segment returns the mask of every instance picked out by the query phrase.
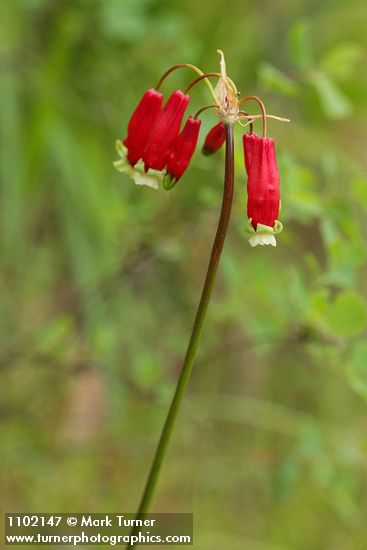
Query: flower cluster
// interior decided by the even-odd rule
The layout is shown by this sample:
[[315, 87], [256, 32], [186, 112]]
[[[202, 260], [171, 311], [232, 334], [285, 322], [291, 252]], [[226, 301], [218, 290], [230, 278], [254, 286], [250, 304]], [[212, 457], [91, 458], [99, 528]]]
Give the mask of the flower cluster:
[[181, 178], [187, 167], [195, 150], [200, 130], [201, 120], [190, 115], [180, 133], [180, 127], [189, 103], [189, 96], [178, 89], [173, 92], [162, 108], [163, 95], [154, 89], [149, 89], [143, 96], [132, 116], [128, 125], [128, 134], [123, 143], [117, 141], [117, 149], [122, 159], [114, 164], [118, 170], [130, 173], [136, 183], [158, 188], [158, 184], [161, 180], [165, 189], [171, 188]]
[[[147, 185], [157, 190], [161, 182], [165, 190], [173, 188], [186, 171], [197, 146], [201, 123], [200, 114], [210, 108], [215, 108], [221, 120], [209, 132], [205, 140], [202, 151], [204, 155], [211, 155], [220, 149], [226, 140], [226, 125], [232, 125], [237, 122], [242, 125], [250, 124], [250, 131], [243, 136], [248, 199], [247, 206], [249, 242], [252, 246], [267, 244], [276, 246], [275, 235], [281, 231], [282, 225], [278, 220], [280, 201], [279, 182], [279, 174], [276, 161], [274, 141], [266, 136], [266, 125], [267, 115], [263, 103], [255, 96], [249, 96], [239, 100], [237, 90], [231, 79], [227, 75], [223, 53], [219, 51], [221, 58], [221, 72], [205, 74], [192, 65], [177, 65], [165, 73], [156, 87], [146, 91], [128, 123], [127, 136], [123, 142], [117, 141], [116, 146], [120, 159], [114, 163], [116, 169], [131, 176], [137, 185]], [[185, 91], [175, 90], [163, 105], [163, 96], [159, 89], [164, 79], [174, 70], [183, 67], [195, 70], [199, 75]], [[190, 101], [188, 93], [194, 84], [202, 80], [207, 84], [213, 99], [213, 104], [203, 107], [194, 115], [190, 114], [183, 124], [183, 120]], [[262, 115], [250, 115], [240, 110], [241, 103], [250, 100], [256, 100], [261, 107]], [[263, 138], [253, 133], [253, 122], [260, 117], [263, 122]], [[218, 77], [218, 82], [214, 90], [207, 78], [212, 76]]]

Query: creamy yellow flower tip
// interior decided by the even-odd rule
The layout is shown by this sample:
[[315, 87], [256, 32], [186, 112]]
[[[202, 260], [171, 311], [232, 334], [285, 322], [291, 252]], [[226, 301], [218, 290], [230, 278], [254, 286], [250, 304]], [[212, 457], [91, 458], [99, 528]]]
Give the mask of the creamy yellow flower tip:
[[162, 183], [163, 175], [161, 172], [154, 170], [150, 170], [149, 173], [145, 173], [143, 161], [139, 160], [137, 164], [133, 167], [129, 164], [127, 157], [127, 149], [120, 140], [116, 140], [116, 148], [117, 152], [121, 158], [120, 160], [114, 162], [113, 165], [119, 172], [126, 173], [138, 185], [145, 185], [154, 189], [159, 189], [159, 183]]
[[157, 176], [152, 175], [143, 173], [138, 172], [140, 171], [135, 170], [133, 175], [133, 179], [136, 185], [145, 185], [150, 187], [154, 189], [158, 189], [159, 188]]
[[[276, 247], [276, 241], [275, 237], [273, 233], [264, 233], [262, 232], [258, 233], [256, 232], [250, 237], [249, 242], [252, 247], [259, 245], [263, 246], [264, 245], [270, 245]], [[272, 228], [269, 227], [269, 228], [272, 232]], [[262, 227], [266, 227], [268, 226], [264, 226]]]
[[280, 221], [276, 220], [273, 227], [267, 226], [258, 222], [256, 232], [251, 223], [251, 219], [247, 220], [246, 232], [250, 234], [249, 242], [252, 247], [259, 245], [270, 245], [276, 247], [276, 240], [275, 235], [282, 231], [283, 227]]

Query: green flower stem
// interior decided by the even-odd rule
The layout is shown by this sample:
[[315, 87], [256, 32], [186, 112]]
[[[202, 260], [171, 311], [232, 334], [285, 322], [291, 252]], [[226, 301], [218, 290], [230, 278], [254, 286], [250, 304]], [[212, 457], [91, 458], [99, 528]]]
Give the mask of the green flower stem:
[[[225, 176], [222, 206], [216, 234], [212, 249], [206, 277], [186, 354], [174, 396], [165, 421], [145, 488], [137, 514], [142, 519], [148, 510], [156, 487], [160, 471], [172, 434], [181, 403], [188, 385], [199, 343], [214, 284], [218, 266], [226, 235], [230, 217], [233, 198], [234, 176], [234, 154], [233, 125], [229, 124], [226, 127], [226, 149]], [[133, 528], [131, 535], [136, 535], [140, 528]], [[134, 548], [135, 544], [127, 546], [127, 549]]]

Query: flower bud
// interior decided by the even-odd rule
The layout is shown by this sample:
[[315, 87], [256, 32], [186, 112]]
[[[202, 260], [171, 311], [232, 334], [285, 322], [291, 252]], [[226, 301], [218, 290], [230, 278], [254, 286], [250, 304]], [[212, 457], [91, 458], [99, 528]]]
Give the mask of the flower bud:
[[152, 128], [142, 157], [144, 162], [146, 171], [151, 168], [160, 171], [166, 166], [170, 152], [171, 146], [176, 137], [178, 136], [180, 127], [184, 114], [189, 102], [189, 96], [177, 89], [170, 97], [157, 118]]
[[180, 179], [187, 168], [195, 150], [197, 143], [201, 124], [201, 120], [190, 115], [182, 131], [176, 138], [172, 146], [167, 165], [167, 172], [162, 185], [167, 189], [172, 188], [179, 179]]
[[163, 95], [153, 89], [150, 89], [146, 91], [131, 118], [128, 125], [128, 136], [123, 142], [127, 149], [127, 157], [130, 164], [134, 166], [141, 157], [149, 137], [150, 132], [162, 108], [162, 103]]
[[204, 155], [208, 156], [214, 153], [219, 149], [220, 149], [225, 141], [226, 137], [226, 132], [224, 123], [220, 122], [210, 130], [206, 137], [204, 145], [202, 151]]

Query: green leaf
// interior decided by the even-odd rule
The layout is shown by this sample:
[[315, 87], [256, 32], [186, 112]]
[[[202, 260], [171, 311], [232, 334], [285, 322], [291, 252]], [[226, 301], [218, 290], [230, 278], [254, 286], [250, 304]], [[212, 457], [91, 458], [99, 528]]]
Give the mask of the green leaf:
[[353, 346], [347, 368], [346, 373], [348, 380], [352, 388], [365, 399], [367, 400], [367, 342], [359, 342]]
[[291, 59], [297, 68], [301, 70], [305, 70], [311, 68], [314, 64], [310, 33], [310, 26], [308, 21], [304, 20], [298, 20], [293, 26], [290, 32], [288, 42], [289, 40], [289, 54]]
[[262, 84], [270, 89], [280, 93], [287, 96], [296, 96], [299, 92], [299, 88], [298, 84], [282, 72], [272, 65], [268, 63], [261, 63], [258, 67], [258, 73], [259, 79]]
[[338, 337], [351, 337], [359, 334], [366, 328], [367, 314], [366, 305], [363, 299], [354, 291], [344, 291], [339, 294], [333, 302], [329, 304], [326, 312], [325, 319], [328, 332], [329, 332]]
[[329, 293], [326, 288], [320, 288], [310, 294], [311, 314], [311, 319], [318, 320], [322, 316], [324, 316], [327, 308], [328, 302], [328, 297]]
[[139, 41], [147, 31], [148, 25], [148, 14], [149, 0], [141, 0], [138, 2], [135, 0], [125, 0], [122, 2], [119, 0], [111, 0], [108, 2], [100, 2], [100, 20], [104, 31], [107, 36], [113, 39], [124, 40], [128, 42], [135, 43]]
[[354, 195], [358, 202], [363, 208], [365, 210], [367, 210], [367, 179], [361, 179], [363, 178], [353, 181], [352, 186], [353, 195]]
[[352, 42], [346, 42], [340, 44], [326, 52], [322, 58], [321, 63], [321, 67], [324, 69], [326, 73], [338, 80], [345, 80], [351, 77], [355, 69], [355, 66], [362, 57], [363, 51], [360, 45]]
[[353, 106], [351, 102], [336, 85], [326, 73], [319, 71], [312, 71], [308, 76], [309, 81], [316, 91], [318, 95], [324, 112], [327, 117], [331, 119], [343, 119], [349, 116], [353, 110]]
[[279, 215], [281, 222], [283, 217], [295, 219], [299, 222], [304, 223], [310, 223], [313, 218], [321, 214], [323, 206], [320, 201], [320, 197], [316, 187], [315, 176], [310, 170], [296, 162], [296, 160], [288, 155], [279, 154], [279, 161], [280, 171], [282, 175], [282, 181], [284, 201], [284, 209], [281, 210]]

